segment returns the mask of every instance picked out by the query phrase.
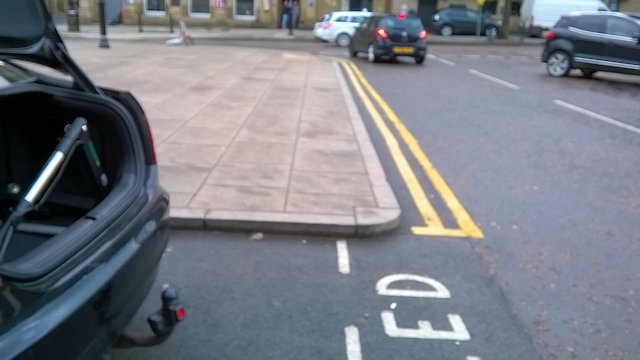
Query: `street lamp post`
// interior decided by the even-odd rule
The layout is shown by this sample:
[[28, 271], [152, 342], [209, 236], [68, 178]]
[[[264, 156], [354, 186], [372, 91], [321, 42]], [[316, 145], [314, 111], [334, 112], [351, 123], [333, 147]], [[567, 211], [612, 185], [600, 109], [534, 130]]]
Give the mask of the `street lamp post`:
[[143, 32], [142, 23], [142, 17], [143, 9], [143, 5], [141, 0], [137, 0], [135, 4], [136, 6], [136, 10], [138, 21], [138, 32]]
[[102, 48], [109, 48], [109, 42], [106, 35], [105, 7], [104, 0], [98, 0], [99, 13], [100, 29], [100, 36], [99, 47]]

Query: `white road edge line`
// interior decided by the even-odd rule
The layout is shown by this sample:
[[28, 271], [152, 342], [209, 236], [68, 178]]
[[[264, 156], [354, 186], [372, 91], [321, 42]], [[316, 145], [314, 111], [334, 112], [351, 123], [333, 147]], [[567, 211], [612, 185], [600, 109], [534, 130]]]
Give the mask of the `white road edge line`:
[[435, 60], [447, 65], [451, 66], [455, 66], [457, 65], [453, 62], [436, 56], [431, 54], [428, 54], [427, 57], [431, 59]]
[[619, 121], [596, 113], [566, 102], [557, 99], [553, 101], [555, 104], [570, 110], [577, 112], [595, 119], [609, 124], [635, 133], [640, 135], [640, 128], [635, 127], [625, 123]]
[[345, 339], [347, 359], [350, 360], [362, 360], [362, 357], [360, 341], [360, 337], [358, 328], [352, 325], [344, 328], [345, 333]]
[[338, 264], [339, 272], [343, 274], [350, 274], [350, 265], [348, 249], [346, 240], [339, 240], [336, 242], [337, 250]]
[[493, 82], [500, 85], [510, 88], [514, 90], [519, 90], [520, 86], [513, 84], [508, 82], [489, 75], [485, 74], [473, 69], [468, 70], [472, 74], [482, 78]]

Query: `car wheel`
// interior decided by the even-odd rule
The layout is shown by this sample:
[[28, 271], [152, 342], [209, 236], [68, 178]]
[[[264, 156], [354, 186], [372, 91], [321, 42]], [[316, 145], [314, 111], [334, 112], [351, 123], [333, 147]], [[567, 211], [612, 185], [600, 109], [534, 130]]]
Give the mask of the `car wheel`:
[[342, 47], [350, 46], [349, 45], [351, 41], [351, 37], [348, 34], [344, 33], [342, 33], [338, 35], [336, 39], [336, 44]]
[[485, 30], [485, 36], [489, 38], [496, 38], [498, 34], [498, 28], [494, 26], [487, 26]]
[[354, 49], [353, 43], [350, 43], [349, 46], [349, 53], [351, 57], [357, 57], [358, 53], [359, 52]]
[[549, 57], [547, 61], [547, 70], [549, 74], [554, 77], [562, 77], [566, 76], [569, 72], [571, 68], [571, 60], [569, 54], [564, 51], [556, 50]]
[[594, 70], [581, 69], [582, 76], [585, 78], [592, 78], [596, 71]]
[[451, 25], [445, 24], [440, 29], [440, 34], [443, 36], [449, 36], [453, 35], [453, 28]]
[[419, 65], [424, 63], [425, 57], [423, 56], [416, 56], [414, 59], [416, 64], [418, 64]]
[[379, 61], [379, 57], [376, 54], [376, 48], [374, 44], [370, 44], [368, 48], [367, 55], [369, 61], [373, 63], [377, 62]]

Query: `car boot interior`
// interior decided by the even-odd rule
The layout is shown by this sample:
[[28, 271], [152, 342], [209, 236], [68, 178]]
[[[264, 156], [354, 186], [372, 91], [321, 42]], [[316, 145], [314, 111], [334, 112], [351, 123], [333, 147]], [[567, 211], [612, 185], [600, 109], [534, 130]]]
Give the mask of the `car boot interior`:
[[11, 232], [0, 236], [6, 236], [4, 250], [0, 260], [0, 273], [5, 279], [30, 280], [44, 276], [82, 251], [91, 237], [82, 235], [93, 231], [99, 216], [106, 213], [104, 201], [122, 183], [123, 173], [133, 166], [131, 146], [127, 141], [127, 132], [123, 125], [124, 121], [113, 121], [122, 115], [102, 99], [86, 100], [38, 91], [30, 91], [0, 97], [0, 219], [3, 225], [32, 186], [42, 173], [45, 165], [55, 152], [69, 125], [77, 118], [86, 118], [89, 142], [76, 141], [66, 155], [67, 159], [42, 194], [40, 200], [15, 222]]

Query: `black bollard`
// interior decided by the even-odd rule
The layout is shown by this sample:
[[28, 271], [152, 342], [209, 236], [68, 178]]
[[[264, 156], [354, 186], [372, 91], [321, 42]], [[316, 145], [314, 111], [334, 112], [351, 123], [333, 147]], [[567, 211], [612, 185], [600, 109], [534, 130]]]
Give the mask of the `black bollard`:
[[105, 8], [104, 0], [99, 0], [98, 3], [99, 9], [100, 31], [100, 36], [99, 47], [102, 48], [110, 48], [109, 43], [106, 34]]

